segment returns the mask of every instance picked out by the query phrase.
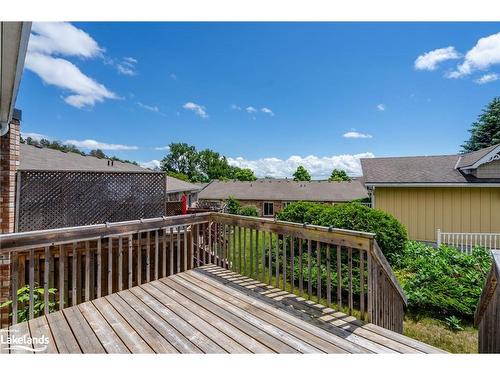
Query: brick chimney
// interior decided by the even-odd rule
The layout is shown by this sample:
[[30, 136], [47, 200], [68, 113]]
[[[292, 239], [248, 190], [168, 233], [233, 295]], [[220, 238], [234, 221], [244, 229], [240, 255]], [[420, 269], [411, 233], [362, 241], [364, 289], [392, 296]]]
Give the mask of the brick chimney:
[[[9, 132], [0, 138], [0, 234], [14, 232], [15, 226], [15, 210], [16, 188], [16, 173], [18, 169], [20, 161], [20, 131], [21, 111], [14, 109], [13, 118], [9, 127]], [[0, 255], [0, 304], [10, 298], [10, 259], [9, 255]], [[5, 326], [8, 322], [9, 308], [0, 309], [0, 327]]]

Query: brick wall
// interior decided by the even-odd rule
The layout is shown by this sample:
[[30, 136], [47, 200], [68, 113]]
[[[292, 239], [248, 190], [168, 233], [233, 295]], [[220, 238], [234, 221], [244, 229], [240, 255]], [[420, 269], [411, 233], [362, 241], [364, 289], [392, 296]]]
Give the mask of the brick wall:
[[[14, 231], [15, 215], [16, 174], [19, 165], [20, 135], [20, 122], [17, 120], [13, 120], [10, 125], [9, 133], [0, 138], [0, 233], [10, 233]], [[9, 255], [0, 255], [0, 304], [9, 298], [10, 294], [10, 260]], [[0, 309], [0, 327], [8, 323], [8, 309]]]

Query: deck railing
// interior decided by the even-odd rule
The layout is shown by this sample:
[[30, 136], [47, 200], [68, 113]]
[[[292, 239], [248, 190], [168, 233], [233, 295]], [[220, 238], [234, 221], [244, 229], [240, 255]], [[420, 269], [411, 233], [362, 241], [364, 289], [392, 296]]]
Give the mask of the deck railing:
[[[254, 218], [211, 212], [109, 224], [0, 235], [0, 255], [10, 254], [11, 313], [9, 324], [15, 324], [19, 319], [30, 319], [55, 309], [60, 309], [206, 264], [212, 263], [333, 307], [357, 314], [360, 318], [397, 332], [402, 332], [404, 310], [406, 298], [389, 265], [378, 246], [374, 234], [278, 221], [272, 219]], [[17, 295], [24, 285], [25, 296]]]
[[345, 308], [351, 315], [356, 308], [361, 319], [401, 333], [403, 326], [404, 309], [407, 303], [406, 298], [388, 263], [377, 244], [374, 234], [286, 222], [270, 219], [246, 217], [216, 213], [212, 217], [213, 232], [216, 238], [215, 246], [215, 260], [217, 264], [254, 279], [274, 285], [278, 288], [339, 309]]
[[492, 265], [485, 284], [481, 294], [480, 300], [475, 313], [475, 325], [479, 328], [478, 353], [500, 353], [500, 287], [498, 284], [500, 277], [500, 250], [492, 250]]
[[491, 250], [500, 249], [500, 233], [470, 233], [448, 232], [443, 232], [438, 228], [436, 239], [437, 246], [443, 244], [454, 247], [465, 253], [470, 254], [475, 247], [482, 247]]

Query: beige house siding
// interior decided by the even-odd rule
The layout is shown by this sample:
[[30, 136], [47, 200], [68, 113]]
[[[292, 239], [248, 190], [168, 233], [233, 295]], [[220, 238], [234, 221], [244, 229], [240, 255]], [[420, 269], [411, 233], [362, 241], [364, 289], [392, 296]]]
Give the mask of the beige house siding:
[[500, 175], [500, 160], [496, 160], [482, 165], [478, 167], [475, 173], [476, 177], [479, 178], [498, 178]]
[[380, 209], [393, 215], [407, 228], [410, 239], [425, 241], [436, 241], [436, 229], [448, 232], [493, 232], [500, 233], [500, 188], [478, 187], [433, 188], [421, 187], [375, 187], [375, 208]]

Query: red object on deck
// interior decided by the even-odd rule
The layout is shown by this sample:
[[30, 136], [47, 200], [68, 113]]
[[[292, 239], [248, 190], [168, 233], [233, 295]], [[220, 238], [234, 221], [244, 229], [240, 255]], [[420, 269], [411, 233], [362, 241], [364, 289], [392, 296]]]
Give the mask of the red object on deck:
[[184, 193], [183, 196], [181, 198], [182, 213], [183, 215], [187, 214], [187, 197]]

